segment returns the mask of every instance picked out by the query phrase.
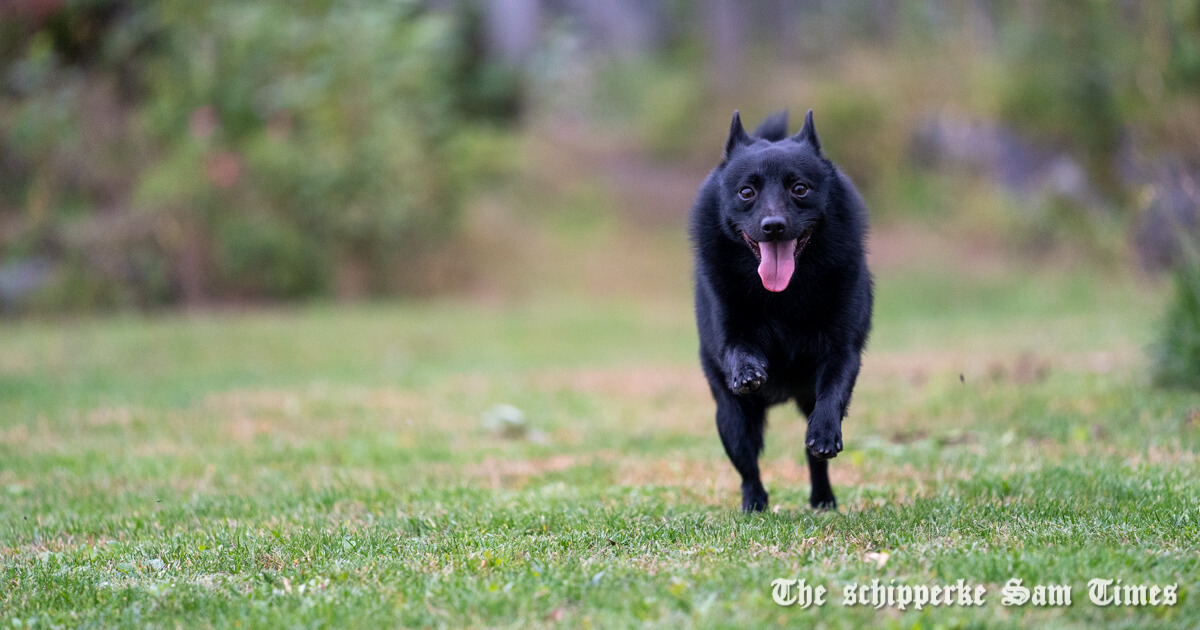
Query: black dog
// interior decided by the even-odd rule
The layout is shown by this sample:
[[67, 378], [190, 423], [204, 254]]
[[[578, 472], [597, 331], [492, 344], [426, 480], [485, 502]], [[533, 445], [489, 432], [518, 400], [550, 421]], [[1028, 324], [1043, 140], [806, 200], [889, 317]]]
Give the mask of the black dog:
[[758, 468], [768, 407], [793, 398], [807, 417], [807, 456], [812, 486], [811, 505], [816, 508], [836, 508], [836, 501], [829, 482], [827, 461], [843, 449], [841, 427], [860, 367], [861, 354], [869, 332], [873, 300], [871, 276], [866, 264], [864, 242], [868, 222], [865, 206], [850, 180], [822, 154], [810, 110], [798, 135], [787, 138], [787, 113], [774, 114], [749, 136], [735, 111], [722, 163], [704, 180], [691, 215], [690, 232], [695, 252], [695, 303], [702, 366], [717, 404], [717, 426], [726, 451], [742, 478], [743, 511], [765, 510], [769, 502]]

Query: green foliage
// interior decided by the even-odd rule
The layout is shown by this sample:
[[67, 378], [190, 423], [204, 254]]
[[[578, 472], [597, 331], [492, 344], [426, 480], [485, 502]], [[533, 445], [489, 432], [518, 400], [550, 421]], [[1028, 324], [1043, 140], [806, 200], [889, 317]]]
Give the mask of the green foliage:
[[1010, 64], [1010, 82], [1004, 95], [1003, 114], [1008, 119], [1051, 140], [1076, 143], [1086, 156], [1109, 159], [1114, 155], [1122, 120], [1119, 97], [1137, 66], [1131, 58], [1137, 35], [1113, 27], [1119, 16], [1115, 6], [1089, 2], [1063, 2], [1045, 6], [1046, 14], [1032, 23], [1011, 23], [1009, 32], [1014, 50]]
[[1164, 79], [1170, 89], [1194, 95], [1200, 94], [1200, 4], [1193, 0], [1172, 0], [1166, 3], [1164, 14], [1170, 34], [1167, 43], [1168, 49]]
[[[487, 74], [464, 61], [471, 57], [455, 14], [430, 12], [415, 2], [263, 2], [159, 0], [110, 14], [94, 3], [67, 6], [55, 20], [80, 23], [98, 33], [83, 55], [57, 40], [54, 19], [24, 42], [24, 50], [6, 65], [15, 96], [0, 105], [0, 164], [13, 163], [14, 177], [0, 186], [0, 206], [24, 207], [4, 245], [10, 251], [38, 251], [38, 242], [52, 242], [68, 281], [56, 283], [37, 303], [70, 307], [140, 305], [231, 297], [282, 298], [341, 292], [389, 292], [420, 273], [420, 260], [453, 240], [466, 190], [504, 163], [458, 152], [464, 148], [492, 158], [489, 146], [504, 140], [464, 113], [501, 86], [475, 87], [468, 72]], [[336, 286], [344, 268], [354, 269], [356, 288]], [[78, 293], [79, 281], [95, 289]]]
[[[1200, 5], [1193, 0], [1174, 0], [1136, 6], [1074, 0], [1046, 4], [1029, 12], [1010, 7], [1002, 22], [999, 59], [1004, 65], [1006, 78], [1000, 94], [1000, 113], [1003, 118], [1047, 144], [1069, 149], [1084, 161], [1097, 187], [1119, 202], [1127, 196], [1117, 172], [1118, 152], [1129, 140], [1129, 129], [1136, 126], [1154, 145], [1138, 147], [1151, 152], [1165, 148], [1192, 154], [1195, 148], [1172, 127], [1195, 124], [1195, 99], [1200, 93]], [[1191, 110], [1187, 123], [1164, 115], [1177, 100], [1190, 103], [1182, 109]]]
[[1160, 339], [1154, 353], [1157, 382], [1165, 385], [1184, 387], [1200, 390], [1200, 258], [1193, 247], [1191, 261], [1183, 264], [1174, 272], [1174, 293], [1167, 307]]
[[[666, 161], [677, 161], [690, 158], [711, 158], [715, 149], [719, 153], [719, 140], [714, 140], [727, 125], [731, 111], [715, 111], [708, 86], [692, 72], [683, 70], [697, 67], [696, 59], [674, 62], [663, 59], [633, 59], [614, 62], [597, 75], [598, 87], [595, 100], [588, 104], [590, 119], [605, 125], [628, 125], [633, 136], [653, 157]], [[718, 130], [711, 134], [697, 133], [697, 129], [710, 129]]]
[[[874, 187], [881, 179], [903, 168], [898, 156], [902, 155], [906, 134], [888, 121], [889, 106], [880, 93], [853, 94], [843, 90], [828, 89], [819, 93], [812, 106], [815, 110], [814, 120], [825, 151], [855, 179], [856, 184], [869, 199], [874, 198]], [[793, 128], [801, 125], [803, 112], [797, 112]], [[878, 204], [878, 209], [884, 211], [891, 204]]]
[[284, 11], [270, 4], [203, 4], [181, 2], [163, 6], [172, 19], [188, 26], [170, 31], [178, 49], [196, 52], [166, 58], [152, 72], [151, 85], [163, 96], [147, 120], [149, 134], [162, 138], [167, 149], [162, 159], [146, 173], [155, 185], [137, 197], [156, 211], [192, 213], [195, 223], [209, 226], [218, 245], [219, 280], [253, 293], [276, 297], [310, 293], [329, 287], [330, 269], [347, 257], [371, 270], [370, 286], [381, 289], [406, 244], [452, 233], [463, 184], [443, 150], [454, 124], [452, 95], [440, 78], [448, 74], [450, 23], [438, 16], [418, 16], [404, 3], [369, 5], [312, 3]]

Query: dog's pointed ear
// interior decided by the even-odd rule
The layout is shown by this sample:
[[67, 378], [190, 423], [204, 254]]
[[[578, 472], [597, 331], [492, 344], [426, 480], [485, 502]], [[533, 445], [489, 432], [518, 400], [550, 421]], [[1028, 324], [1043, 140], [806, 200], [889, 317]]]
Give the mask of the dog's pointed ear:
[[726, 160], [731, 156], [737, 147], [751, 144], [752, 140], [745, 130], [741, 121], [739, 112], [735, 109], [731, 124], [729, 136], [725, 145], [724, 156]]
[[811, 109], [806, 114], [804, 123], [802, 128], [793, 138], [796, 142], [807, 143], [814, 148], [817, 154], [821, 156], [821, 151], [820, 142], [818, 138], [813, 120], [813, 113]]

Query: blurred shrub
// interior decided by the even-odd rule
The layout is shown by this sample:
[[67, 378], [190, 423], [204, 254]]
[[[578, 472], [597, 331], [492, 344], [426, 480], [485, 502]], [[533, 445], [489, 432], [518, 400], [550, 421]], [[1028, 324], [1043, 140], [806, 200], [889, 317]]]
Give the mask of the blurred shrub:
[[717, 129], [716, 137], [727, 125], [732, 111], [713, 102], [711, 90], [704, 79], [695, 70], [700, 61], [683, 55], [677, 54], [664, 57], [623, 59], [602, 66], [597, 74], [597, 88], [593, 97], [585, 105], [590, 120], [612, 127], [622, 128], [622, 137], [633, 139], [634, 143], [655, 159], [669, 161], [712, 158], [715, 144], [719, 152], [719, 142], [708, 135], [697, 133], [697, 129]]
[[52, 280], [31, 302], [45, 309], [157, 304], [236, 298], [288, 298], [335, 293], [354, 296], [421, 286], [421, 260], [453, 240], [465, 192], [504, 163], [495, 147], [505, 141], [479, 111], [514, 94], [476, 58], [458, 14], [432, 12], [415, 2], [358, 2], [322, 0], [103, 2], [64, 2], [49, 16], [26, 16], [25, 29], [6, 29], [0, 54], [0, 175], [0, 219], [8, 226], [0, 240], [8, 262], [46, 253], [59, 263]]
[[[644, 95], [638, 101], [644, 106], [635, 119], [642, 122], [642, 138], [651, 154], [660, 159], [668, 159], [685, 156], [691, 151], [698, 153], [695, 130], [699, 121], [704, 120], [705, 100], [704, 85], [693, 78], [682, 74], [672, 74], [646, 83]], [[705, 146], [705, 154], [712, 154], [711, 147]]]
[[1087, 160], [1099, 183], [1113, 192], [1116, 180], [1111, 171], [1124, 123], [1123, 100], [1128, 97], [1138, 65], [1137, 53], [1141, 43], [1138, 30], [1121, 27], [1123, 17], [1117, 5], [1079, 1], [1046, 4], [1036, 19], [1007, 22], [1004, 30], [1009, 81], [1002, 95], [1002, 116], [1035, 136], [1044, 144], [1072, 145]]
[[[1128, 206], [1129, 183], [1121, 177], [1122, 151], [1129, 149], [1140, 136], [1160, 149], [1166, 148], [1186, 154], [1195, 152], [1195, 130], [1200, 121], [1194, 102], [1200, 94], [1200, 3], [1195, 0], [1167, 0], [1157, 3], [1111, 3], [1072, 0], [1022, 8], [1009, 5], [1001, 21], [999, 58], [1006, 70], [1000, 105], [1002, 117], [1048, 145], [1069, 149], [1083, 160], [1098, 189]], [[1178, 108], [1191, 113], [1175, 115]]]
[[[897, 171], [904, 170], [903, 177], [911, 175], [903, 168], [902, 159], [908, 134], [889, 118], [889, 108], [882, 95], [868, 92], [853, 93], [843, 90], [825, 89], [818, 92], [813, 104], [815, 124], [825, 152], [849, 174], [869, 201], [876, 201], [879, 183], [886, 181], [889, 186], [897, 179]], [[893, 204], [875, 203], [872, 211], [891, 212]], [[801, 124], [803, 112], [797, 112], [793, 128]]]
[[1174, 293], [1168, 306], [1163, 325], [1162, 336], [1154, 351], [1156, 381], [1163, 385], [1184, 387], [1200, 390], [1200, 251], [1192, 244], [1190, 261], [1178, 267], [1174, 273]]

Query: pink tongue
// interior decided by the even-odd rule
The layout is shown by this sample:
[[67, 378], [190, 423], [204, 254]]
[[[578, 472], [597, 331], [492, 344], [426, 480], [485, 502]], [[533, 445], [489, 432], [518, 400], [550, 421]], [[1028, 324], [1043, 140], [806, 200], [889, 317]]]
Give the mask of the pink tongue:
[[793, 274], [795, 266], [794, 254], [797, 240], [790, 241], [764, 242], [759, 243], [761, 258], [758, 272], [766, 289], [773, 292], [781, 292], [787, 287]]

